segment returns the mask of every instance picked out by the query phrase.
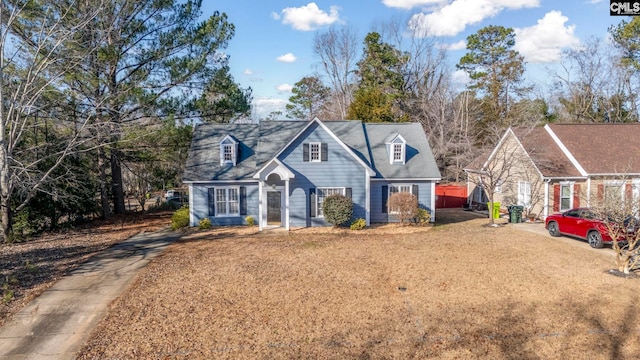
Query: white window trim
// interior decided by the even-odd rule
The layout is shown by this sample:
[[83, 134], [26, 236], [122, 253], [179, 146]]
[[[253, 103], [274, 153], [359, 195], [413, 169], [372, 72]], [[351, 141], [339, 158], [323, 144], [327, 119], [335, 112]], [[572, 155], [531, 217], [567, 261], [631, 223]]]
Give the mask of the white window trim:
[[[309, 162], [321, 162], [322, 160], [322, 143], [320, 142], [310, 142], [309, 145]], [[314, 152], [312, 150], [314, 146], [317, 146], [317, 159], [313, 159], [313, 154]]]
[[[220, 152], [220, 164], [222, 165], [227, 164], [231, 164], [235, 166], [237, 163], [237, 149], [238, 143], [228, 135], [221, 140], [219, 148]], [[225, 149], [228, 145], [231, 149], [231, 159], [227, 161], [224, 157], [225, 153]]]
[[[527, 208], [531, 205], [531, 200], [532, 194], [531, 183], [528, 181], [519, 180], [521, 181], [518, 181], [517, 201], [518, 205], [521, 205]], [[524, 186], [525, 191], [521, 192], [523, 188]], [[526, 190], [526, 189], [528, 188], [528, 194]], [[521, 196], [522, 194], [522, 198], [521, 200]]]
[[[388, 152], [390, 164], [405, 164], [406, 160], [406, 140], [402, 136], [398, 134], [394, 139], [387, 143], [388, 148]], [[395, 157], [395, 146], [397, 145], [401, 146], [401, 159], [396, 161]]]
[[[560, 182], [560, 187], [559, 202], [558, 206], [561, 212], [564, 211], [571, 209], [574, 207], [573, 201], [574, 195], [574, 186], [575, 182]], [[567, 208], [563, 208], [562, 205], [562, 187], [564, 186], [568, 186], [570, 190], [569, 197], [569, 207]]]
[[[399, 143], [393, 143], [392, 146], [392, 154], [393, 162], [400, 162], [404, 163], [405, 155], [405, 144]], [[399, 147], [400, 151], [399, 152], [399, 159], [396, 158], [396, 147]]]
[[[214, 194], [215, 213], [215, 217], [235, 217], [240, 216], [240, 187], [215, 187]], [[236, 213], [229, 213], [230, 204], [229, 195], [229, 190], [236, 190], [237, 194], [238, 212]], [[220, 206], [218, 206], [218, 190], [225, 190], [225, 213], [220, 212]]]
[[[320, 191], [323, 190], [341, 190], [341, 195], [345, 196], [346, 191], [346, 187], [317, 187], [316, 190], [316, 195], [315, 199], [316, 205], [316, 209], [315, 207], [316, 212], [315, 217], [320, 218], [324, 218], [324, 214], [319, 214], [320, 210], [320, 201], [319, 203], [320, 195]], [[321, 197], [324, 199], [325, 197], [326, 196]]]

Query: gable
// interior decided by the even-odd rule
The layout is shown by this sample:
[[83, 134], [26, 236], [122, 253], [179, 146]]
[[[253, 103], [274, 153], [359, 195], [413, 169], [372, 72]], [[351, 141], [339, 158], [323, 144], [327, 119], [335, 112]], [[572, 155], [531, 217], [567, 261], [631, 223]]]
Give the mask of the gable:
[[312, 163], [325, 163], [334, 166], [338, 165], [345, 166], [356, 166], [360, 168], [369, 168], [359, 157], [355, 156], [349, 148], [332, 134], [316, 122], [310, 124], [288, 144], [280, 152], [277, 156], [279, 160], [293, 168], [303, 172], [303, 169], [317, 168], [318, 165]]

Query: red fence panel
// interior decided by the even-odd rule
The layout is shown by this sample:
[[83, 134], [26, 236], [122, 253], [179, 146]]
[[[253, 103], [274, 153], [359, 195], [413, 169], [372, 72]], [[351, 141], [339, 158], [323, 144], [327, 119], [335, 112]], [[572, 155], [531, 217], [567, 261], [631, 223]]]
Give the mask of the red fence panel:
[[436, 184], [435, 188], [436, 192], [436, 208], [459, 208], [464, 207], [467, 202], [467, 185], [446, 185]]

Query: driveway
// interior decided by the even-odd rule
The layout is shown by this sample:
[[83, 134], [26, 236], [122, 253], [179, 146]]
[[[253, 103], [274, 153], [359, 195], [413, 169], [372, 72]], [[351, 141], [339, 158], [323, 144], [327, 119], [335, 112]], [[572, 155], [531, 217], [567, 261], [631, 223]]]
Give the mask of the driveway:
[[0, 330], [0, 359], [75, 359], [76, 352], [80, 350], [94, 328], [103, 318], [107, 312], [108, 305], [131, 284], [139, 270], [143, 268], [168, 245], [178, 239], [182, 234], [165, 229], [157, 232], [139, 234], [102, 252], [63, 278], [15, 315]]

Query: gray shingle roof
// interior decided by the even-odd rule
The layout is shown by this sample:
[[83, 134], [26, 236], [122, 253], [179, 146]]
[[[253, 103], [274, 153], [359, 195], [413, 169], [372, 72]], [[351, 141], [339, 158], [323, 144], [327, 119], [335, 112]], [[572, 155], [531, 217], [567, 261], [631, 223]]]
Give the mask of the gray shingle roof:
[[[416, 123], [394, 123], [374, 124], [369, 123], [364, 124], [367, 136], [370, 144], [374, 170], [376, 170], [378, 177], [391, 178], [423, 178], [440, 179], [441, 175], [432, 153], [425, 133], [420, 124]], [[406, 140], [406, 165], [390, 164], [389, 157], [385, 144], [386, 140], [393, 134], [399, 134]]]
[[[303, 121], [265, 121], [258, 124], [200, 124], [195, 129], [183, 179], [188, 182], [219, 180], [236, 180], [249, 179], [302, 131], [309, 122]], [[360, 121], [348, 121], [328, 121], [322, 123], [343, 142], [367, 165], [376, 171], [376, 177], [393, 178], [431, 178], [437, 179], [441, 177], [422, 128], [418, 123], [386, 124], [364, 124]], [[390, 134], [400, 134], [407, 142], [407, 160], [405, 165], [390, 165], [384, 141]], [[240, 142], [239, 157], [236, 166], [220, 165], [220, 152], [219, 143], [227, 135], [231, 135]]]

